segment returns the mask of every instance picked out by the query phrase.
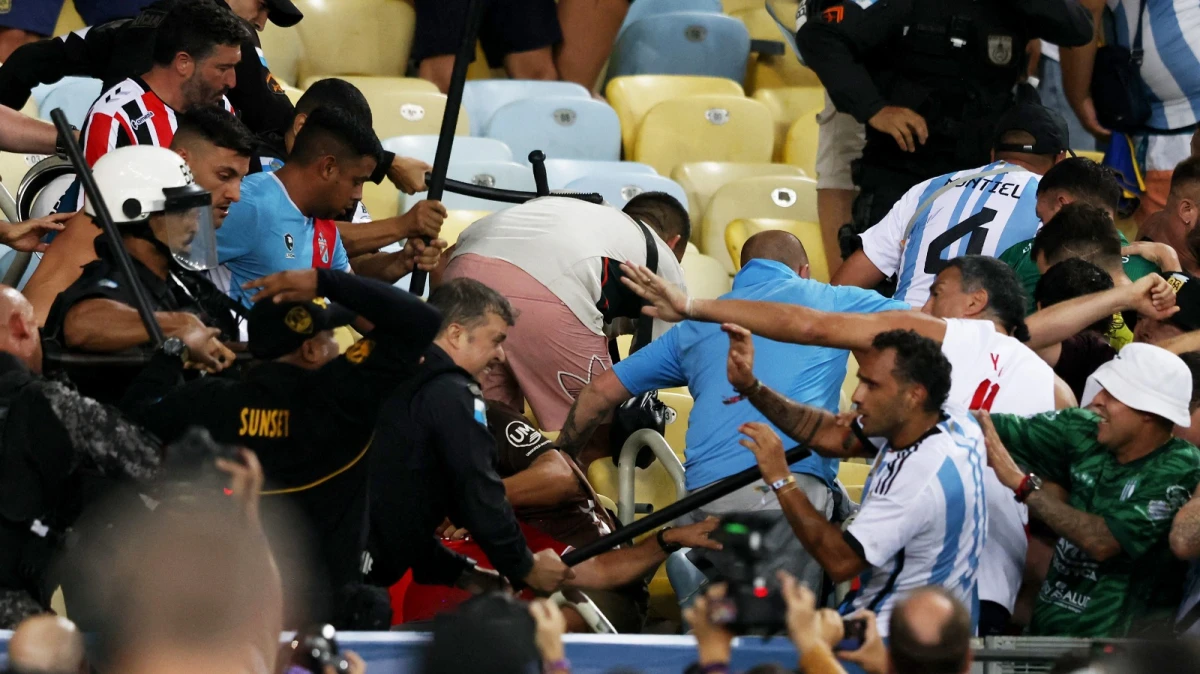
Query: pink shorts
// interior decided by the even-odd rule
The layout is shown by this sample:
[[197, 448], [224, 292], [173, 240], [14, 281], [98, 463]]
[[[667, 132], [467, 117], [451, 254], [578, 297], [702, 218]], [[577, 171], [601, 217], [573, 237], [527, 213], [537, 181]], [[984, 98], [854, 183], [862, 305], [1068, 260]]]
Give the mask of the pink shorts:
[[523, 270], [505, 261], [472, 254], [455, 257], [446, 268], [444, 280], [465, 277], [480, 281], [504, 295], [518, 313], [514, 327], [510, 329], [504, 347], [506, 362], [503, 367], [493, 368], [482, 384], [485, 398], [509, 405], [515, 409], [524, 409], [523, 401], [528, 401], [542, 430], [559, 431], [571, 407], [582, 389], [596, 377], [612, 366], [605, 336], [595, 334], [552, 292]]

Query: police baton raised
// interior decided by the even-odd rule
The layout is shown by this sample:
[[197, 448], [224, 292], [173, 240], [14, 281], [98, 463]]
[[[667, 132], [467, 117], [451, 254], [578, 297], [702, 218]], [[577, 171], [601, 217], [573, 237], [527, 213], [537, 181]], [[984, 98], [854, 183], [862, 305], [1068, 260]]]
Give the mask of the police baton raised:
[[[574, 566], [669, 523], [683, 515], [702, 507], [722, 497], [751, 484], [762, 477], [758, 466], [753, 466], [692, 493], [676, 502], [606, 536], [563, 554], [562, 561], [568, 566]], [[812, 453], [809, 449], [797, 446], [785, 452], [787, 465], [791, 465], [807, 457]]]
[[93, 174], [84, 157], [83, 151], [61, 108], [51, 111], [51, 117], [85, 193], [95, 212], [94, 218], [111, 241], [113, 251], [120, 271], [129, 284], [138, 313], [147, 332], [156, 346], [164, 342], [164, 334], [150, 305], [140, 279], [135, 271], [128, 252], [95, 181]]

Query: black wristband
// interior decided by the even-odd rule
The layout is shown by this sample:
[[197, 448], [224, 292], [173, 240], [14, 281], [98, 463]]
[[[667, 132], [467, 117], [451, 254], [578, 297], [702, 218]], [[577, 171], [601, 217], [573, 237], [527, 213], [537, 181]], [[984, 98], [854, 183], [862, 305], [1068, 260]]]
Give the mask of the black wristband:
[[656, 542], [665, 553], [669, 555], [680, 550], [683, 546], [678, 543], [668, 543], [665, 539], [665, 533], [673, 528], [671, 527], [665, 527], [660, 529], [656, 535]]

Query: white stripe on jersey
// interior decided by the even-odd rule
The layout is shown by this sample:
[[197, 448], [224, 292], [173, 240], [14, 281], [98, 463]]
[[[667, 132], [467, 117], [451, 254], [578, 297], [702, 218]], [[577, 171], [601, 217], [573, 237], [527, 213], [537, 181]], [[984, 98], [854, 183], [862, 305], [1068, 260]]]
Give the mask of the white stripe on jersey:
[[963, 409], [947, 405], [943, 419], [934, 430], [911, 447], [896, 451], [881, 439], [877, 444], [881, 448], [863, 491], [862, 506], [846, 531], [860, 543], [870, 568], [860, 576], [861, 587], [842, 604], [843, 614], [866, 608], [878, 614], [878, 626], [885, 637], [892, 607], [899, 596], [921, 587], [936, 585], [946, 588], [969, 607], [975, 606], [978, 565], [987, 533], [988, 519], [983, 473], [987, 462], [982, 433], [974, 419]]
[[[996, 257], [1015, 244], [1033, 237], [1040, 226], [1036, 213], [1036, 193], [1039, 176], [999, 160], [979, 168], [944, 175], [914, 186], [897, 202], [883, 219], [861, 235], [864, 252], [874, 265], [887, 276], [898, 276], [894, 299], [905, 301], [915, 308], [921, 308], [927, 301], [934, 277], [942, 266], [941, 261], [968, 254], [980, 254]], [[1006, 173], [969, 179], [961, 186], [952, 187], [941, 194], [917, 217], [906, 240], [905, 233], [918, 208], [938, 190], [949, 183], [1004, 166], [1017, 169]]]
[[[1147, 126], [1161, 130], [1182, 129], [1196, 124], [1200, 117], [1200, 3], [1193, 0], [1148, 0], [1142, 20], [1142, 46], [1144, 53], [1140, 74], [1149, 91], [1151, 114]], [[1113, 11], [1117, 43], [1130, 49], [1137, 28], [1139, 0], [1108, 0], [1107, 7]]]

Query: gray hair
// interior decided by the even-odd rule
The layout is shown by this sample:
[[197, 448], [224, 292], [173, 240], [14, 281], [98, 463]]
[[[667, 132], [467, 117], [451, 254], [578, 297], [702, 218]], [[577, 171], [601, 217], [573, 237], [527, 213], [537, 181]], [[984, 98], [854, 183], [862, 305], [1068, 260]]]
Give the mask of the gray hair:
[[510, 326], [515, 324], [516, 313], [507, 299], [497, 291], [476, 280], [468, 278], [456, 278], [441, 285], [431, 293], [428, 301], [441, 312], [443, 319], [439, 334], [452, 324], [457, 324], [469, 329], [485, 321], [489, 313], [495, 313]]

